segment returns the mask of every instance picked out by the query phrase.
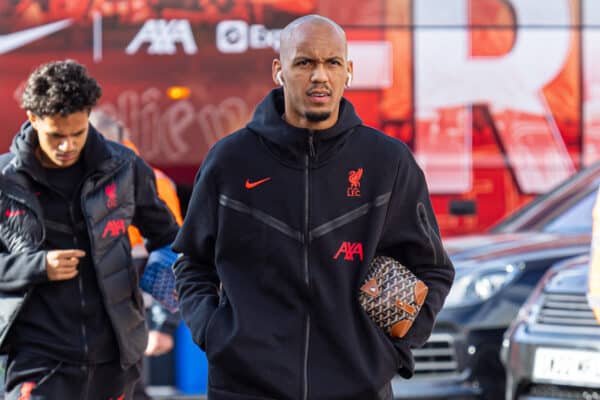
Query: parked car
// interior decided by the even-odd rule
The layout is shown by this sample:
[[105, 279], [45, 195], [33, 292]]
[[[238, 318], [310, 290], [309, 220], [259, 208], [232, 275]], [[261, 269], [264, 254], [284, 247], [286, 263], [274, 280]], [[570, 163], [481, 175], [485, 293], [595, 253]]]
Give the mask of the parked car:
[[559, 261], [587, 253], [590, 246], [592, 226], [591, 214], [600, 180], [600, 164], [593, 164], [548, 193], [539, 197], [504, 220], [488, 233], [446, 240], [445, 245], [456, 268], [456, 278], [446, 302], [437, 319], [431, 338], [423, 348], [413, 350], [416, 370], [413, 379], [407, 381], [398, 377], [393, 381], [395, 399], [504, 399], [505, 373], [499, 354], [504, 333], [539, 280], [549, 267]]
[[558, 399], [600, 399], [600, 323], [596, 320], [587, 300], [586, 294], [588, 286], [589, 256], [582, 256], [556, 265], [546, 273], [527, 302], [521, 309], [516, 319], [506, 333], [502, 348], [502, 359], [507, 368], [506, 400]]

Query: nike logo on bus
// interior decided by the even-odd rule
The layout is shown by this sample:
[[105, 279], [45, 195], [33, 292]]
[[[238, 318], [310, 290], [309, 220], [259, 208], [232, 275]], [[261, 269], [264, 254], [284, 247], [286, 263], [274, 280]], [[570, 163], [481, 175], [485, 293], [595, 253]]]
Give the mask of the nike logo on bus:
[[262, 184], [271, 180], [271, 177], [268, 177], [254, 182], [250, 182], [250, 180], [248, 179], [246, 180], [245, 185], [246, 189], [251, 189], [256, 187]]
[[60, 21], [44, 25], [15, 32], [8, 34], [0, 35], [0, 55], [7, 53], [51, 34], [57, 32], [66, 28], [72, 24], [72, 19], [65, 19]]

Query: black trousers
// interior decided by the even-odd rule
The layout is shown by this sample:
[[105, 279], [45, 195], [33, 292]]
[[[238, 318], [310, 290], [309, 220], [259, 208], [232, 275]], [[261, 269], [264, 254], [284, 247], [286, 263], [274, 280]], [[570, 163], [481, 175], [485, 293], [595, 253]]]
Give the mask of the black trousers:
[[132, 399], [132, 394], [135, 383], [140, 378], [140, 366], [134, 366], [126, 370], [122, 369], [118, 360], [113, 362], [98, 364], [76, 364], [53, 360], [33, 353], [19, 352], [8, 357], [5, 384], [5, 400], [127, 400]]

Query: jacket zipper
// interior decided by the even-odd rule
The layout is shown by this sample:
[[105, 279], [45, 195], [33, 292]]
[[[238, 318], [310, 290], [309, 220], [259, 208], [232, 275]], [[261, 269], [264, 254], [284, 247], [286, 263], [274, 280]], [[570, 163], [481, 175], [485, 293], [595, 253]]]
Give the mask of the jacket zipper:
[[[88, 344], [87, 331], [84, 319], [86, 302], [85, 302], [83, 285], [82, 270], [78, 268], [79, 271], [78, 276], [78, 284], [80, 295], [80, 303], [82, 315], [81, 326], [81, 330], [83, 343], [83, 347], [85, 359], [88, 359], [89, 353], [89, 348]], [[79, 242], [77, 236], [76, 225], [74, 216], [73, 205], [72, 199], [69, 205], [69, 211], [74, 232], [73, 233], [74, 247], [77, 248], [79, 247]]]
[[316, 155], [316, 153], [314, 145], [314, 132], [310, 131], [308, 141], [308, 149], [310, 158], [314, 158]]
[[[87, 360], [89, 357], [89, 349], [87, 331], [85, 324], [85, 319], [84, 319], [86, 303], [84, 293], [82, 270], [78, 268], [79, 271], [78, 276], [78, 285], [80, 296], [81, 316], [82, 314], [81, 325], [81, 331], [83, 343], [84, 358]], [[79, 241], [77, 235], [77, 226], [73, 206], [74, 199], [71, 199], [69, 206], [69, 212], [73, 229], [74, 248], [79, 248]], [[85, 221], [86, 218], [82, 200], [83, 188], [85, 186], [85, 182], [92, 176], [88, 172], [83, 178], [75, 191], [75, 194], [79, 193], [79, 197], [78, 199], [81, 203], [81, 211]], [[91, 248], [91, 241], [90, 243], [90, 250]]]
[[[309, 250], [309, 211], [310, 203], [309, 199], [310, 191], [309, 187], [310, 183], [310, 160], [315, 157], [314, 140], [314, 132], [309, 130], [308, 145], [308, 153], [305, 157], [305, 191], [304, 206], [305, 210], [304, 231], [304, 277], [306, 285], [310, 290]], [[302, 400], [308, 400], [308, 361], [310, 337], [310, 327], [311, 323], [309, 310], [306, 315], [305, 332], [303, 370], [303, 377]]]

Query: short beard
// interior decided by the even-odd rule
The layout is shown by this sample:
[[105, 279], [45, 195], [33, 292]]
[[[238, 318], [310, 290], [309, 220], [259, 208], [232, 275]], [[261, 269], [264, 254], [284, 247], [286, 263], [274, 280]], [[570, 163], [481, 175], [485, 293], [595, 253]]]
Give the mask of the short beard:
[[331, 116], [331, 112], [305, 112], [305, 117], [308, 121], [313, 122], [321, 122], [326, 120]]

